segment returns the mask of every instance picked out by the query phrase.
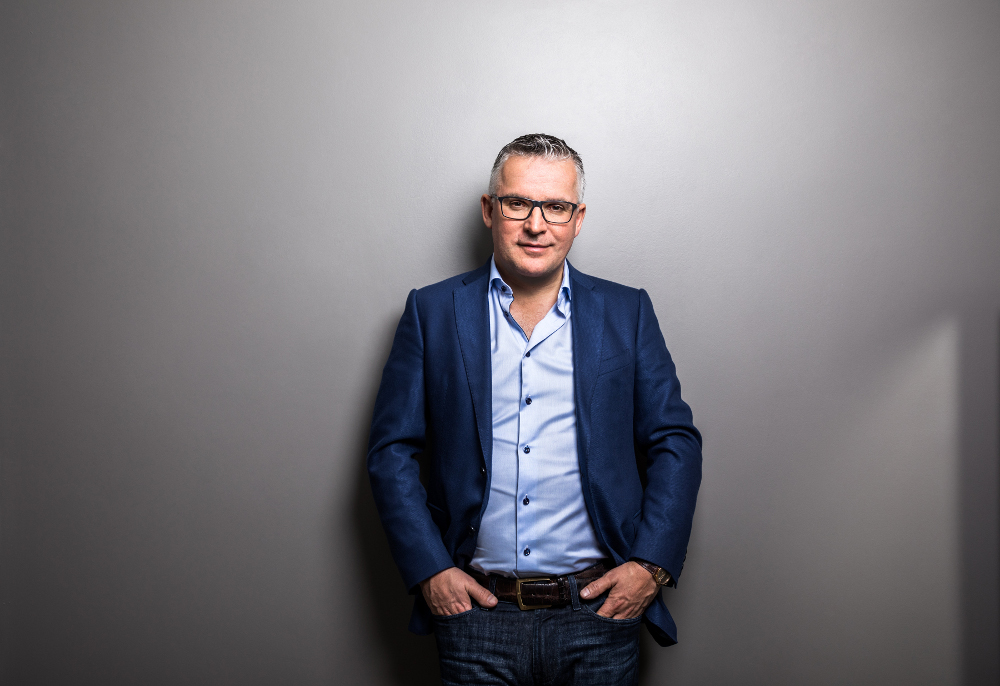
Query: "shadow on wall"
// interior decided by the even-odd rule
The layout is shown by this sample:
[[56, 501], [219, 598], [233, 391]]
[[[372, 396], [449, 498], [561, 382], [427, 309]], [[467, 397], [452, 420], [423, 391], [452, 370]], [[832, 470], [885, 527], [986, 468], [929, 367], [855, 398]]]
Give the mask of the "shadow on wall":
[[490, 257], [493, 251], [492, 236], [490, 231], [483, 223], [481, 207], [478, 203], [470, 211], [466, 220], [467, 252], [470, 261], [468, 269], [474, 269], [484, 264]]
[[[436, 644], [432, 636], [420, 636], [410, 633], [407, 628], [414, 600], [404, 587], [398, 570], [392, 558], [372, 494], [364, 460], [359, 460], [355, 479], [352, 522], [359, 549], [362, 573], [362, 586], [367, 602], [361, 605], [373, 608], [376, 633], [372, 644], [378, 646], [385, 657], [393, 683], [403, 686], [419, 686], [439, 684], [440, 680]], [[388, 356], [398, 319], [392, 317], [383, 324], [378, 339], [371, 344], [380, 351], [375, 357], [375, 366], [369, 371], [367, 403], [363, 405], [370, 410], [359, 424], [350, 454], [361, 456], [367, 454], [369, 423], [384, 363]], [[467, 269], [473, 269], [483, 264], [492, 253], [492, 240], [489, 232], [483, 224], [479, 207], [475, 205], [464, 220]]]
[[[357, 459], [358, 470], [354, 479], [354, 500], [352, 510], [352, 524], [358, 546], [361, 574], [361, 591], [365, 597], [360, 605], [373, 611], [376, 635], [372, 637], [371, 644], [379, 648], [392, 678], [392, 683], [409, 686], [431, 685], [440, 683], [436, 646], [432, 636], [420, 636], [410, 633], [407, 628], [414, 598], [408, 594], [390, 552], [373, 497], [364, 459]], [[377, 341], [372, 342], [382, 353], [376, 357], [379, 366], [370, 375], [367, 408], [373, 408], [381, 374], [381, 367], [388, 355], [396, 325], [396, 320], [387, 320]], [[364, 422], [360, 420], [351, 453], [360, 457], [367, 454], [370, 411]]]
[[1000, 683], [1000, 663], [997, 646], [1000, 642], [1000, 628], [996, 621], [1000, 607], [1000, 596], [996, 582], [1000, 561], [997, 554], [997, 535], [1000, 530], [1000, 499], [997, 467], [1000, 449], [1000, 415], [996, 414], [1000, 382], [1000, 318], [995, 311], [977, 308], [962, 313], [959, 392], [959, 494], [961, 614], [962, 628], [962, 684]]

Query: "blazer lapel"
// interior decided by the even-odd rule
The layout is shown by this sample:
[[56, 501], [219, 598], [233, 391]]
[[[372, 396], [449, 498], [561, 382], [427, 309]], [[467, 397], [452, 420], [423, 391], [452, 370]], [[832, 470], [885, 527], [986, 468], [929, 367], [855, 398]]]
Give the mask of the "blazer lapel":
[[577, 412], [581, 469], [585, 466], [586, 457], [591, 433], [590, 409], [601, 356], [605, 319], [603, 295], [595, 290], [596, 283], [591, 278], [575, 270], [570, 264], [572, 287], [572, 312], [573, 362], [577, 403]]
[[490, 352], [490, 333], [487, 294], [489, 274], [489, 264], [470, 273], [463, 280], [463, 285], [454, 290], [454, 305], [458, 336], [473, 403], [473, 407], [486, 466], [491, 470], [492, 436], [492, 376]]

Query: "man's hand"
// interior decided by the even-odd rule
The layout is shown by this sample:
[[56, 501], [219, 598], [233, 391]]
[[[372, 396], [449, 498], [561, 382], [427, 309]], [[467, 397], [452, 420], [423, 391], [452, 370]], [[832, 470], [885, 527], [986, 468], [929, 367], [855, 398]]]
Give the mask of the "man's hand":
[[651, 574], [635, 562], [629, 561], [611, 570], [599, 579], [594, 581], [580, 591], [580, 597], [584, 600], [597, 597], [610, 588], [610, 594], [597, 613], [601, 616], [617, 619], [629, 619], [641, 615], [655, 597], [659, 589]]
[[472, 600], [485, 607], [494, 607], [498, 601], [488, 590], [480, 585], [470, 576], [456, 567], [450, 567], [420, 582], [421, 591], [426, 602], [433, 614], [443, 616], [458, 614], [472, 609]]

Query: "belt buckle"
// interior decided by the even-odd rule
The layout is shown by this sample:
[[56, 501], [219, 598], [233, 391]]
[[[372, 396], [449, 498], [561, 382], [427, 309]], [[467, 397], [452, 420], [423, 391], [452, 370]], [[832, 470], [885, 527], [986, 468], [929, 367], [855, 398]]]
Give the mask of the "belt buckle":
[[522, 595], [522, 584], [526, 583], [543, 582], [551, 582], [554, 578], [547, 576], [523, 578], [516, 578], [516, 597], [518, 605], [521, 610], [543, 609], [552, 607], [552, 604], [530, 605], [523, 604]]

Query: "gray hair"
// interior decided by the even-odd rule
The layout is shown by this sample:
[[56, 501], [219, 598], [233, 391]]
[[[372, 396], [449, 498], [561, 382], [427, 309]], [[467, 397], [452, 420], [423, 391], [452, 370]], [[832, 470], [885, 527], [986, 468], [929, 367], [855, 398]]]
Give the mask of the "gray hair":
[[576, 170], [576, 179], [577, 203], [582, 202], [585, 188], [585, 180], [583, 164], [580, 156], [577, 152], [567, 145], [565, 141], [552, 135], [538, 133], [523, 135], [517, 138], [503, 147], [497, 157], [492, 168], [487, 192], [491, 195], [496, 195], [502, 167], [511, 156], [536, 157], [552, 160], [572, 160]]

